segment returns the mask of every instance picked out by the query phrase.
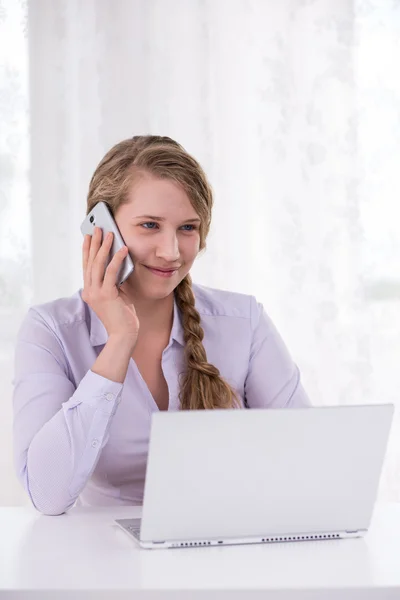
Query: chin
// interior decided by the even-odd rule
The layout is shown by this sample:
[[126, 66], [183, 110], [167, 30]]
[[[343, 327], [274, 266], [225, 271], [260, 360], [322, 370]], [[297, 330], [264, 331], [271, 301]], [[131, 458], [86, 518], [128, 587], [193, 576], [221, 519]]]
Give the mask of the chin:
[[170, 283], [169, 285], [161, 285], [157, 286], [153, 285], [152, 286], [148, 285], [140, 285], [140, 293], [145, 297], [152, 299], [162, 299], [168, 297], [174, 290], [177, 286]]
[[142, 297], [146, 297], [150, 299], [162, 299], [168, 297], [176, 288], [189, 272], [180, 273], [170, 279], [154, 277], [152, 281], [148, 279], [148, 275], [144, 276], [143, 272], [136, 271], [136, 269], [129, 278], [132, 289], [139, 293]]

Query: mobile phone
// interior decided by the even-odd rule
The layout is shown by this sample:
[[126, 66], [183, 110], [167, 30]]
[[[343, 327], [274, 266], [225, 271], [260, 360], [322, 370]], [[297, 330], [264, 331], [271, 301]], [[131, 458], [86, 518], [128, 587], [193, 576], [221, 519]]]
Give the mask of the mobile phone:
[[[113, 240], [106, 267], [120, 248], [126, 245], [111, 213], [106, 203], [100, 201], [92, 209], [85, 218], [80, 227], [83, 236], [87, 234], [93, 235], [95, 226], [102, 228], [103, 239], [110, 230], [113, 234]], [[128, 252], [118, 272], [116, 286], [122, 285], [134, 270], [134, 264]]]

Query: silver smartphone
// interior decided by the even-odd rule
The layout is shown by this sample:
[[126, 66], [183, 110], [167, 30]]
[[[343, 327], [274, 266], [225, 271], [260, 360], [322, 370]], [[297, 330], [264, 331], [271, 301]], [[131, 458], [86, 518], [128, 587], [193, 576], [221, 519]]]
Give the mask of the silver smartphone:
[[[106, 268], [118, 250], [125, 245], [124, 241], [116, 223], [108, 207], [104, 202], [99, 201], [88, 214], [82, 223], [80, 228], [83, 236], [87, 234], [93, 235], [95, 226], [101, 228], [103, 233], [103, 239], [110, 230], [113, 234], [113, 241], [110, 253], [106, 264]], [[121, 285], [130, 275], [134, 269], [134, 264], [128, 252], [117, 275], [117, 280], [116, 285]]]

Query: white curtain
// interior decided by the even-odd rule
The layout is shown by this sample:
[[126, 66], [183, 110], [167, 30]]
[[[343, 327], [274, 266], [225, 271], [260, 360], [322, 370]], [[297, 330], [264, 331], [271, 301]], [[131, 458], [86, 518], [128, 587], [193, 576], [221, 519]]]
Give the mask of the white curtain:
[[[192, 269], [198, 283], [256, 295], [274, 320], [301, 369], [305, 387], [315, 405], [394, 402], [397, 407], [378, 498], [400, 501], [400, 421], [399, 416], [400, 300], [398, 216], [400, 139], [400, 86], [397, 61], [400, 48], [400, 5], [389, 0], [90, 0], [39, 0], [29, 3], [2, 0], [0, 7], [1, 70], [0, 87], [1, 149], [0, 212], [0, 298], [2, 382], [11, 380], [12, 346], [19, 322], [28, 305], [72, 294], [82, 285], [80, 224], [84, 217], [89, 179], [102, 156], [116, 142], [136, 134], [167, 134], [182, 143], [203, 165], [215, 190], [215, 211], [207, 252]], [[2, 481], [0, 503], [18, 503], [22, 498], [11, 467], [11, 385], [3, 398], [0, 431]], [[19, 40], [19, 61], [9, 48]], [[3, 37], [13, 26], [15, 35]]]

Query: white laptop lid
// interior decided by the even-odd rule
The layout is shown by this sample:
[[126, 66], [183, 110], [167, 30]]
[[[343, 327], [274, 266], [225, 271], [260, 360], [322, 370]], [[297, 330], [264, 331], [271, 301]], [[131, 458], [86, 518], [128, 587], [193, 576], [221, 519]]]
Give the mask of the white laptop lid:
[[360, 406], [316, 407], [301, 409], [267, 409], [153, 412], [142, 516], [141, 539], [145, 541], [241, 537], [289, 533], [364, 530], [369, 527], [394, 410], [393, 404]]

